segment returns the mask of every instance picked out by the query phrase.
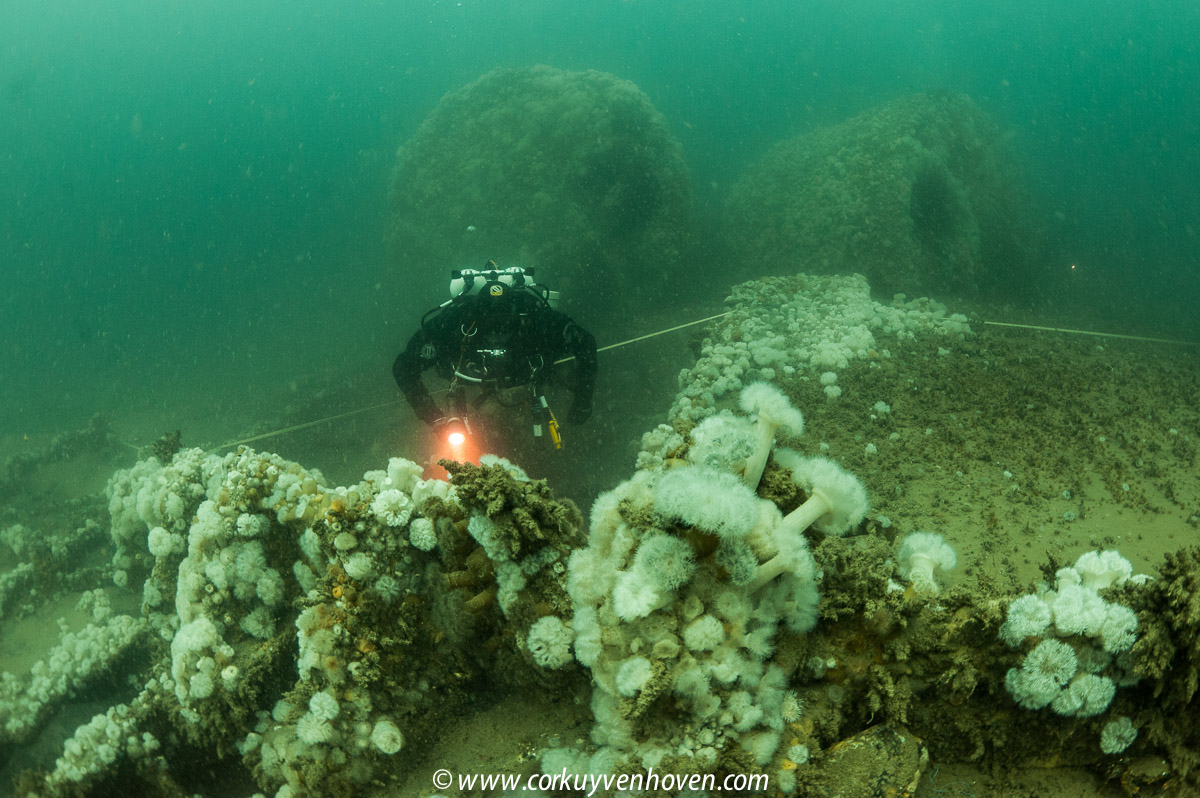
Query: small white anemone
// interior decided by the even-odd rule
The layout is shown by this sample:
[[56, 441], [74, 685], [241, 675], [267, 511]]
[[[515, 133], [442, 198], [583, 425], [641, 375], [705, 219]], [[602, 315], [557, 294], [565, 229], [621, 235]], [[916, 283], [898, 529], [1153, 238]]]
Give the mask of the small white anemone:
[[633, 697], [648, 684], [653, 674], [653, 667], [649, 660], [640, 656], [634, 656], [625, 660], [618, 668], [615, 679], [618, 692], [622, 695], [628, 697]]
[[303, 742], [309, 745], [315, 745], [329, 741], [334, 735], [334, 729], [328, 720], [319, 717], [307, 712], [297, 723], [296, 736]]
[[1006, 674], [1005, 687], [1019, 705], [1027, 709], [1039, 709], [1048, 705], [1061, 695], [1064, 687], [1077, 672], [1078, 660], [1073, 647], [1056, 639], [1050, 638], [1043, 641], [1026, 656], [1020, 668], [1012, 668]]
[[1015, 599], [1009, 604], [1006, 621], [1000, 626], [999, 637], [1009, 646], [1015, 648], [1028, 638], [1042, 635], [1053, 621], [1053, 613], [1051, 608], [1041, 596], [1036, 594], [1028, 594]]
[[1106, 724], [1102, 730], [1100, 748], [1106, 754], [1115, 754], [1125, 750], [1137, 739], [1138, 731], [1129, 718], [1125, 716], [1118, 716]]
[[409, 529], [409, 539], [413, 546], [422, 551], [431, 551], [437, 544], [436, 532], [433, 523], [427, 518], [422, 517], [413, 520]]
[[391, 755], [400, 751], [403, 746], [404, 741], [402, 733], [392, 721], [385, 719], [381, 719], [375, 723], [370, 735], [370, 739], [375, 748], [386, 755]]
[[556, 669], [562, 667], [572, 661], [571, 646], [574, 637], [572, 629], [556, 616], [550, 615], [540, 618], [532, 624], [526, 639], [526, 647], [537, 664], [543, 668]]
[[1076, 674], [1067, 687], [1058, 694], [1051, 705], [1052, 709], [1059, 714], [1077, 717], [1093, 717], [1100, 714], [1107, 709], [1115, 693], [1115, 684], [1110, 678], [1094, 674]]
[[629, 622], [646, 617], [660, 607], [668, 603], [672, 594], [663, 591], [640, 570], [635, 568], [617, 573], [612, 596], [612, 608], [622, 620]]
[[935, 595], [941, 591], [937, 580], [940, 575], [953, 569], [957, 564], [957, 556], [953, 549], [939, 533], [918, 532], [909, 535], [904, 539], [898, 555], [901, 576], [909, 580], [916, 592]]
[[1138, 625], [1137, 616], [1131, 608], [1120, 604], [1112, 603], [1107, 606], [1105, 622], [1100, 627], [1099, 634], [1105, 651], [1111, 653], [1119, 653], [1130, 650], [1136, 641], [1136, 634]]
[[372, 576], [375, 570], [374, 562], [369, 554], [360, 551], [353, 554], [344, 560], [343, 565], [346, 574], [351, 578], [357, 581], [362, 581], [367, 579]]
[[328, 691], [322, 691], [314, 694], [309, 701], [309, 712], [316, 717], [325, 720], [331, 720], [338, 716], [339, 710], [338, 702], [332, 693]]
[[683, 629], [683, 639], [686, 646], [693, 651], [710, 651], [725, 641], [725, 633], [723, 625], [717, 618], [707, 614], [701, 616]]
[[406, 525], [412, 513], [413, 507], [411, 499], [399, 489], [390, 488], [381, 491], [372, 502], [371, 507], [372, 512], [386, 525], [394, 527]]
[[1055, 627], [1061, 635], [1085, 634], [1089, 636], [1099, 635], [1108, 617], [1108, 604], [1096, 591], [1078, 585], [1060, 583], [1052, 601]]
[[643, 539], [636, 552], [634, 559], [634, 569], [639, 571], [661, 591], [671, 591], [680, 588], [692, 578], [697, 566], [695, 555], [687, 541], [667, 534], [653, 534]]
[[1132, 564], [1113, 549], [1105, 551], [1088, 551], [1081, 555], [1073, 567], [1079, 573], [1083, 587], [1098, 590], [1123, 583], [1132, 576]]

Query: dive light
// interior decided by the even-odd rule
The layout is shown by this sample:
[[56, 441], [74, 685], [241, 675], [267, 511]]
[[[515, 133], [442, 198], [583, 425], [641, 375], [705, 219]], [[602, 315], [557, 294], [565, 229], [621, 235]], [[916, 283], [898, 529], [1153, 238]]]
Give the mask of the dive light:
[[454, 448], [459, 448], [464, 444], [471, 433], [470, 426], [465, 418], [452, 417], [446, 420], [442, 427], [441, 431], [447, 444]]

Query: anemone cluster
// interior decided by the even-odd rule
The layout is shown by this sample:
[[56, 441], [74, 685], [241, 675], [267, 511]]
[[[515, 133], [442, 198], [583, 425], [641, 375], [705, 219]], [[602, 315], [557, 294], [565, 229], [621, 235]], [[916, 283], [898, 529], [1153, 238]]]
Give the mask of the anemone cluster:
[[973, 334], [966, 318], [927, 298], [911, 300], [901, 294], [885, 305], [872, 299], [870, 286], [863, 275], [841, 276], [794, 274], [786, 277], [769, 277], [736, 285], [726, 301], [729, 311], [704, 341], [696, 363], [679, 376], [680, 389], [669, 412], [669, 421], [698, 422], [718, 410], [747, 385], [757, 381], [781, 383], [796, 379], [819, 380], [830, 402], [842, 395], [837, 376], [857, 361], [889, 358], [892, 342], [924, 335], [942, 339], [949, 348]]
[[[775, 659], [776, 643], [783, 634], [804, 635], [817, 625], [821, 577], [804, 532], [812, 525], [829, 535], [842, 535], [863, 520], [868, 508], [865, 489], [856, 478], [825, 458], [806, 458], [775, 446], [776, 433], [800, 436], [805, 421], [780, 390], [766, 383], [752, 383], [741, 392], [741, 405], [752, 417], [727, 412], [709, 417], [687, 436], [666, 436], [662, 451], [642, 470], [597, 500], [591, 514], [588, 543], [569, 556], [567, 584], [573, 607], [569, 618], [537, 621], [525, 643], [543, 667], [561, 667], [568, 659], [568, 643], [593, 680], [591, 750], [549, 750], [542, 759], [544, 768], [655, 767], [668, 760], [676, 771], [710, 772], [740, 749], [759, 767], [777, 774], [788, 793], [795, 784], [785, 753], [801, 743], [783, 744], [788, 723], [797, 720], [800, 702], [788, 686], [794, 664]], [[787, 514], [755, 493], [771, 452], [810, 497]]]
[[[1103, 598], [1100, 591], [1126, 583], [1132, 576], [1132, 565], [1115, 551], [1087, 551], [1072, 566], [1058, 570], [1054, 589], [1045, 588], [1016, 598], [1008, 606], [1007, 617], [998, 634], [1011, 647], [1026, 651], [1020, 666], [1007, 671], [1004, 686], [1021, 707], [1032, 710], [1048, 708], [1058, 715], [1087, 718], [1099, 715], [1109, 708], [1119, 685], [1132, 685], [1138, 681], [1129, 652], [1137, 641], [1138, 617], [1129, 606]], [[1137, 737], [1126, 719], [1115, 718], [1102, 735], [1102, 746], [1107, 754], [1123, 750]]]
[[[370, 785], [397, 785], [408, 772], [406, 747], [467, 702], [472, 674], [491, 669], [498, 657], [521, 658], [504, 632], [508, 612], [527, 630], [532, 606], [563, 596], [562, 562], [577, 536], [578, 512], [544, 497], [546, 492], [505, 461], [455, 468], [463, 495], [448, 481], [422, 479], [422, 467], [398, 457], [352, 486], [330, 487], [320, 473], [274, 455], [243, 448], [223, 456], [192, 449], [179, 451], [165, 463], [151, 457], [113, 475], [107, 489], [113, 559], [106, 570], [119, 595], [141, 599], [135, 615], [117, 612], [104, 589], [86, 591], [76, 612], [85, 618], [78, 631], [63, 624], [57, 641], [24, 679], [6, 673], [0, 680], [0, 741], [24, 742], [74, 695], [100, 681], [125, 676], [131, 682], [107, 710], [77, 728], [47, 773], [25, 775], [21, 795], [108, 794], [122, 769], [137, 768], [142, 789], [155, 794], [178, 794], [182, 783], [197, 779], [189, 749], [226, 764], [229, 777], [277, 797], [358, 793]], [[5, 528], [2, 541], [15, 551], [31, 549], [23, 526]], [[467, 641], [494, 636], [498, 644], [477, 650]]]

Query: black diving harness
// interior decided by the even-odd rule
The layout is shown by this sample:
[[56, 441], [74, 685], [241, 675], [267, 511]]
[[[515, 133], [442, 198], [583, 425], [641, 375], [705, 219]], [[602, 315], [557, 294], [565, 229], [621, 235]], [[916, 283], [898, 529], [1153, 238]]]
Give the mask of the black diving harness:
[[[488, 360], [500, 361], [510, 353], [507, 348], [496, 347], [471, 349], [470, 342], [479, 332], [475, 321], [460, 326], [462, 341], [457, 364], [453, 368], [449, 388], [453, 400], [465, 410], [462, 382], [481, 387], [481, 393], [470, 406], [476, 411], [492, 396], [504, 407], [515, 407], [518, 403], [506, 401], [502, 391], [526, 386], [530, 395], [520, 401], [528, 401], [533, 413], [533, 435], [540, 438], [546, 428], [556, 449], [562, 448], [559, 424], [544, 395], [538, 388], [538, 377], [547, 364], [541, 354], [526, 359], [529, 370], [528, 379], [517, 381], [489, 373]], [[527, 292], [547, 307], [552, 307], [558, 293], [526, 280], [533, 275], [533, 270], [518, 267], [500, 268], [490, 259], [483, 270], [455, 270], [451, 272], [451, 289], [455, 295], [448, 301], [426, 313], [420, 322], [423, 329], [430, 316], [465, 297], [485, 292], [499, 296], [511, 289]], [[469, 359], [473, 351], [479, 360]]]
[[[506, 348], [477, 348], [472, 350], [469, 345], [473, 337], [479, 333], [474, 321], [460, 326], [462, 342], [457, 363], [454, 367], [448, 390], [453, 400], [465, 408], [462, 382], [480, 387], [481, 392], [470, 405], [473, 411], [477, 411], [488, 399], [493, 398], [503, 407], [512, 408], [527, 402], [532, 414], [532, 430], [534, 437], [541, 438], [547, 431], [556, 450], [563, 448], [559, 424], [543, 393], [538, 390], [538, 376], [546, 364], [541, 354], [526, 358], [529, 369], [528, 380], [509, 380], [516, 384], [502, 387], [502, 378], [489, 373], [488, 360], [501, 360], [509, 354]], [[522, 387], [528, 388], [528, 396], [511, 402], [505, 393]], [[472, 353], [480, 357], [477, 361], [469, 358]]]

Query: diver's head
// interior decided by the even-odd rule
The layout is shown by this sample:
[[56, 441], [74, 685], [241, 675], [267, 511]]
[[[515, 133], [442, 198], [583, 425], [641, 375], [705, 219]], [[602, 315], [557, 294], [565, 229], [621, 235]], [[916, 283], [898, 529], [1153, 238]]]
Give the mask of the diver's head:
[[487, 281], [479, 291], [475, 293], [472, 300], [480, 316], [487, 318], [496, 318], [507, 314], [512, 309], [514, 291], [511, 286], [499, 280], [492, 279]]

